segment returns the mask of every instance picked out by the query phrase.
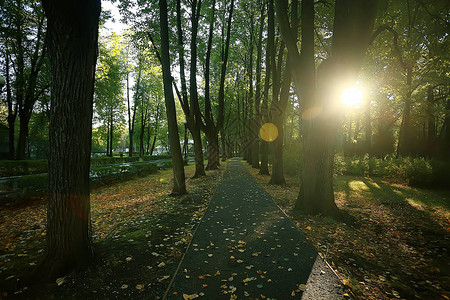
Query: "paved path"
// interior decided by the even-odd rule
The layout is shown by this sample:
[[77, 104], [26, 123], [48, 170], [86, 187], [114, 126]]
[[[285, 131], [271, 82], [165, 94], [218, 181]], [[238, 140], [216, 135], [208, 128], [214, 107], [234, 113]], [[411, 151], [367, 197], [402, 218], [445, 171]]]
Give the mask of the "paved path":
[[318, 255], [313, 246], [309, 244], [303, 235], [275, 204], [269, 195], [260, 187], [238, 159], [234, 158], [230, 162], [225, 174], [214, 195], [210, 205], [196, 231], [177, 272], [166, 294], [166, 299], [183, 299], [183, 295], [188, 299], [200, 298], [207, 299], [261, 299], [265, 297], [273, 299], [301, 299], [303, 293], [303, 299], [343, 299], [343, 288], [336, 277]]

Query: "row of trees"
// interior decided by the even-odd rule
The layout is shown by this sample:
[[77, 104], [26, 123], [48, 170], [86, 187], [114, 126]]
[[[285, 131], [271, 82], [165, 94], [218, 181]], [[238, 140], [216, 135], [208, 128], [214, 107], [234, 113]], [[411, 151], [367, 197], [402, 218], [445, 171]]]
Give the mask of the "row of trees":
[[[125, 139], [131, 156], [137, 148], [140, 155], [152, 153], [156, 145], [156, 141], [161, 138], [160, 134], [167, 126], [161, 116], [164, 115], [161, 71], [160, 66], [148, 49], [129, 32], [122, 36], [102, 30], [104, 34], [99, 41], [98, 67], [96, 73], [94, 112], [93, 152], [102, 152], [106, 150], [107, 155], [112, 156], [112, 150], [121, 144], [121, 140]], [[2, 96], [1, 122], [8, 126], [8, 152], [3, 158], [22, 160], [32, 156], [49, 157], [49, 141], [48, 130], [50, 115], [50, 86], [51, 82], [50, 65], [47, 55], [47, 46], [45, 42], [47, 26], [42, 6], [34, 1], [15, 1], [4, 1], [0, 7], [2, 16], [0, 38], [0, 59], [5, 80]], [[110, 17], [106, 12], [100, 20], [101, 26]], [[135, 84], [130, 84], [130, 77], [136, 78]], [[122, 152], [126, 148], [122, 142]], [[128, 127], [128, 134], [124, 131]], [[161, 144], [165, 144], [164, 138]]]
[[[47, 18], [47, 42], [36, 52], [44, 58], [47, 50], [50, 58], [52, 93], [49, 109], [50, 131], [50, 190], [48, 214], [48, 254], [41, 268], [52, 277], [83, 264], [92, 254], [89, 226], [89, 196], [88, 173], [92, 126], [93, 106], [96, 111], [96, 122], [101, 123], [107, 136], [108, 153], [112, 154], [114, 133], [119, 124], [127, 124], [130, 155], [137, 136], [142, 154], [146, 137], [149, 146], [151, 125], [165, 119], [174, 168], [174, 194], [186, 193], [185, 178], [178, 127], [184, 119], [194, 142], [196, 177], [205, 175], [202, 135], [207, 138], [207, 169], [216, 169], [220, 163], [220, 153], [224, 158], [238, 152], [262, 174], [270, 174], [273, 184], [284, 184], [283, 148], [290, 143], [301, 155], [301, 185], [295, 207], [307, 212], [341, 216], [334, 202], [333, 169], [337, 142], [346, 137], [343, 147], [346, 152], [381, 156], [394, 152], [398, 155], [423, 154], [415, 149], [419, 134], [434, 147], [426, 155], [448, 159], [449, 134], [448, 63], [448, 21], [445, 16], [448, 6], [446, 1], [406, 0], [402, 1], [372, 0], [303, 1], [269, 0], [254, 1], [240, 0], [180, 0], [138, 3], [132, 0], [118, 1], [123, 17], [130, 22], [131, 34], [121, 37], [113, 35], [97, 41], [100, 2], [95, 0], [61, 2], [45, 0], [43, 4]], [[366, 100], [361, 109], [342, 109], [340, 97], [344, 89], [359, 81], [366, 91]], [[6, 92], [13, 115], [20, 92]], [[17, 62], [18, 52], [7, 50], [8, 65]], [[129, 94], [131, 73], [135, 80], [133, 97]], [[97, 44], [99, 57], [95, 75], [94, 71]], [[19, 85], [10, 81], [9, 89]], [[34, 34], [39, 26], [31, 26]]]

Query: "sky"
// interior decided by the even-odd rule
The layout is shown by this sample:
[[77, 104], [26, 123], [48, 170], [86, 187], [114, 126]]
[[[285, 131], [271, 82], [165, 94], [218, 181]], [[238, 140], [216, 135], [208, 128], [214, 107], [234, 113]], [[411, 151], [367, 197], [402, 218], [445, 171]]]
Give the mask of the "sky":
[[124, 25], [121, 21], [121, 17], [116, 3], [110, 3], [112, 2], [106, 0], [102, 0], [101, 4], [102, 6], [102, 10], [106, 10], [111, 11], [111, 14], [113, 18], [107, 21], [104, 28], [103, 27], [102, 31], [109, 32], [113, 32], [120, 33], [128, 27], [125, 23]]

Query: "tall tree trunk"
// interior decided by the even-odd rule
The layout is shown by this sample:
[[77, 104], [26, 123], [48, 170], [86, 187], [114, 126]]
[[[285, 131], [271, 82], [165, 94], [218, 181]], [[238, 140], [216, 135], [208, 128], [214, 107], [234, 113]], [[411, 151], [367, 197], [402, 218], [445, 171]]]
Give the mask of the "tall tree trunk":
[[[446, 106], [446, 112], [444, 120], [439, 137], [439, 143], [438, 154], [440, 158], [445, 160], [450, 163], [450, 150], [449, 152], [450, 146], [450, 99], [447, 99]], [[450, 93], [450, 89], [449, 87], [449, 91]]]
[[13, 106], [12, 94], [11, 90], [10, 67], [10, 54], [6, 53], [7, 49], [5, 51], [5, 67], [6, 95], [6, 99], [8, 107], [8, 115], [7, 119], [8, 125], [8, 139], [9, 143], [8, 158], [12, 161], [15, 157], [15, 143], [14, 139], [15, 133], [15, 125], [17, 114], [17, 103]]
[[161, 46], [161, 60], [163, 75], [164, 90], [166, 111], [168, 123], [169, 135], [169, 141], [171, 152], [174, 178], [173, 181], [174, 182], [172, 194], [185, 194], [186, 192], [184, 166], [179, 139], [174, 98], [172, 87], [172, 77], [170, 71], [169, 40], [167, 8], [167, 0], [159, 0], [160, 14]]
[[[280, 185], [285, 184], [284, 172], [283, 157], [283, 144], [284, 130], [285, 114], [287, 103], [288, 103], [290, 87], [292, 79], [291, 72], [291, 64], [288, 59], [285, 69], [283, 81], [280, 94], [280, 100], [276, 103], [272, 103], [272, 116], [274, 125], [278, 128], [278, 137], [275, 139], [274, 144], [272, 174], [270, 181], [271, 184], [276, 184]], [[293, 9], [297, 9], [295, 4]], [[292, 2], [296, 3], [297, 1]]]
[[134, 131], [135, 113], [136, 103], [134, 106], [133, 111], [133, 115], [131, 115], [131, 106], [130, 102], [129, 85], [129, 73], [127, 72], [126, 86], [127, 92], [126, 90], [127, 98], [128, 118], [128, 123], [129, 143], [129, 151], [128, 156], [132, 158], [133, 152], [133, 137]]
[[50, 146], [49, 167], [49, 188], [47, 212], [47, 234], [46, 253], [43, 261], [34, 274], [34, 278], [52, 280], [69, 272], [74, 269], [80, 269], [88, 265], [93, 256], [90, 221], [90, 197], [89, 176], [91, 143], [94, 79], [97, 52], [98, 26], [101, 5], [99, 0], [72, 1], [44, 0], [42, 2], [47, 18], [49, 59], [51, 63], [52, 86], [51, 114], [49, 132]]
[[224, 130], [224, 129], [220, 131], [221, 136], [222, 152], [222, 159], [221, 159], [223, 162], [227, 160], [227, 156], [226, 141], [226, 136]]
[[371, 157], [372, 136], [371, 114], [371, 100], [369, 95], [367, 95], [365, 111], [365, 126], [364, 124], [366, 139], [365, 138], [366, 147], [365, 152]]
[[213, 128], [215, 129], [210, 129], [206, 131], [206, 135], [208, 148], [208, 161], [206, 169], [209, 170], [217, 170], [220, 165], [219, 161], [220, 157], [218, 135], [217, 129]]
[[433, 90], [433, 86], [429, 85], [427, 91], [427, 134], [426, 141], [427, 139], [426, 148], [426, 155], [429, 157], [433, 157], [436, 153], [437, 132], [436, 131], [436, 118], [434, 114], [435, 108], [435, 102]]
[[259, 145], [260, 141], [259, 136], [259, 131], [261, 120], [260, 110], [261, 96], [261, 71], [262, 49], [262, 41], [265, 15], [264, 11], [264, 5], [262, 5], [260, 17], [259, 32], [258, 36], [257, 49], [256, 72], [256, 85], [254, 105], [255, 109], [253, 131], [255, 138], [252, 145], [252, 168], [260, 168], [259, 153]]
[[[195, 158], [195, 171], [194, 178], [200, 177], [206, 175], [205, 171], [203, 153], [200, 131], [200, 125], [195, 118], [195, 108], [193, 105], [194, 100], [190, 94], [190, 99], [188, 99], [185, 71], [184, 52], [184, 47], [182, 26], [181, 17], [182, 16], [181, 9], [181, 0], [177, 0], [176, 4], [177, 18], [178, 47], [179, 63], [180, 68], [181, 90], [182, 107], [186, 118], [187, 126], [193, 137]], [[191, 43], [191, 47], [194, 46], [196, 52], [196, 44]], [[195, 8], [192, 13], [195, 14]]]
[[[273, 75], [272, 68], [276, 68], [272, 63], [274, 60], [275, 53], [274, 44], [275, 42], [274, 37], [275, 33], [274, 14], [274, 4], [273, 0], [268, 0], [268, 36], [267, 40], [266, 61], [266, 77], [265, 82], [263, 104], [262, 103], [261, 113], [264, 123], [269, 122], [268, 101], [268, 95], [270, 84], [270, 75]], [[261, 164], [259, 174], [266, 175], [270, 175], [268, 167], [268, 147], [269, 145], [267, 141], [261, 140]]]
[[411, 88], [412, 82], [412, 70], [409, 66], [406, 70], [406, 87], [404, 107], [403, 109], [401, 126], [400, 128], [399, 139], [397, 147], [397, 153], [396, 157], [398, 158], [399, 156], [411, 154], [412, 139], [411, 134], [411, 106], [412, 86]]
[[144, 145], [145, 131], [148, 108], [146, 107], [144, 111], [144, 107], [142, 107], [143, 110], [141, 114], [141, 121], [140, 140], [139, 155], [141, 158], [144, 154]]
[[[219, 166], [219, 153], [218, 136], [218, 132], [212, 113], [212, 107], [210, 97], [210, 61], [212, 46], [213, 34], [213, 30], [215, 19], [215, 1], [213, 1], [212, 6], [212, 11], [210, 23], [209, 28], [209, 35], [208, 39], [206, 56], [205, 61], [205, 113], [204, 118], [206, 124], [200, 123], [201, 129], [205, 134], [207, 138], [208, 152], [208, 161], [206, 169], [209, 170], [216, 170]], [[200, 114], [198, 114], [197, 117], [201, 118]]]
[[194, 142], [194, 146], [195, 166], [195, 172], [193, 178], [196, 178], [207, 175], [205, 173], [204, 163], [203, 148], [200, 129], [199, 127], [192, 127], [190, 131]]
[[197, 44], [198, 22], [200, 16], [201, 6], [201, 1], [194, 0], [192, 2], [191, 17], [192, 33], [190, 46], [191, 48], [190, 82], [190, 96], [189, 94], [190, 107], [189, 126], [194, 142], [194, 147], [196, 167], [194, 178], [206, 175], [204, 167], [204, 160], [201, 139], [200, 127], [202, 122], [198, 98], [197, 83], [196, 79], [197, 71]]
[[225, 44], [225, 48], [222, 57], [221, 75], [219, 84], [218, 103], [217, 129], [220, 130], [223, 128], [224, 120], [224, 112], [225, 106], [224, 108], [225, 90], [225, 80], [227, 67], [227, 63], [229, 55], [230, 38], [231, 32], [231, 28], [232, 20], [234, 5], [234, 0], [231, 0], [228, 18], [227, 27], [226, 39]]
[[[255, 122], [254, 115], [254, 105], [255, 101], [254, 101], [253, 78], [253, 66], [254, 32], [254, 25], [253, 22], [250, 26], [249, 54], [248, 76], [249, 80], [248, 106], [248, 118], [249, 122], [248, 126], [249, 138], [249, 152], [248, 163], [253, 165], [253, 161], [258, 161], [259, 166], [259, 153], [254, 151], [254, 145], [258, 138], [258, 135], [252, 129], [255, 127], [254, 122]], [[251, 13], [248, 19], [253, 20], [253, 13]]]
[[157, 134], [155, 133], [152, 144], [150, 152], [150, 155], [154, 155], [153, 154], [155, 147], [157, 138]]
[[110, 141], [109, 143], [110, 147], [110, 151], [109, 156], [112, 157], [113, 157], [113, 135], [114, 125], [113, 112], [111, 108], [110, 123], [109, 135]]
[[[28, 73], [26, 81], [25, 79], [25, 74], [21, 75], [23, 81], [18, 89], [24, 89], [21, 93], [21, 100], [18, 108], [19, 110], [20, 126], [17, 150], [17, 159], [25, 159], [27, 150], [29, 127], [29, 123], [35, 102], [45, 90], [44, 88], [41, 92], [36, 91], [38, 76], [42, 68], [46, 54], [46, 46], [42, 41], [45, 33], [44, 26], [44, 18], [38, 20], [37, 29], [37, 38], [32, 57], [31, 56], [29, 75]], [[21, 58], [23, 64], [23, 55]], [[30, 154], [28, 150], [28, 157]]]
[[341, 216], [334, 201], [333, 182], [334, 152], [338, 126], [340, 122], [337, 112], [333, 110], [333, 103], [339, 96], [334, 87], [339, 80], [349, 84], [353, 84], [359, 70], [363, 56], [368, 45], [375, 18], [377, 1], [337, 0], [335, 6], [332, 52], [330, 58], [323, 62], [319, 70], [316, 84], [316, 78], [314, 62], [314, 0], [302, 0], [302, 39], [301, 60], [296, 45], [294, 35], [290, 28], [287, 16], [287, 3], [281, 0], [277, 0], [277, 13], [283, 38], [287, 45], [289, 53], [293, 59], [294, 80], [297, 90], [298, 96], [303, 98], [303, 164], [300, 191], [295, 205], [295, 209], [302, 209], [311, 214], [321, 213], [325, 215]]

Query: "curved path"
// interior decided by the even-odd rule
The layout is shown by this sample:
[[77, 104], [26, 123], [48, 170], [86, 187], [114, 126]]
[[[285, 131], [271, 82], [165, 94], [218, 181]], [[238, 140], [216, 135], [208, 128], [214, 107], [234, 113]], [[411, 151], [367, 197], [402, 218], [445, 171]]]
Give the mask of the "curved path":
[[266, 298], [277, 299], [344, 299], [344, 289], [338, 279], [316, 252], [315, 248], [307, 242], [304, 236], [257, 183], [241, 163], [240, 159], [234, 158], [230, 162], [225, 174], [212, 199], [209, 207], [198, 227], [165, 295], [165, 299], [252, 299], [262, 299]]

